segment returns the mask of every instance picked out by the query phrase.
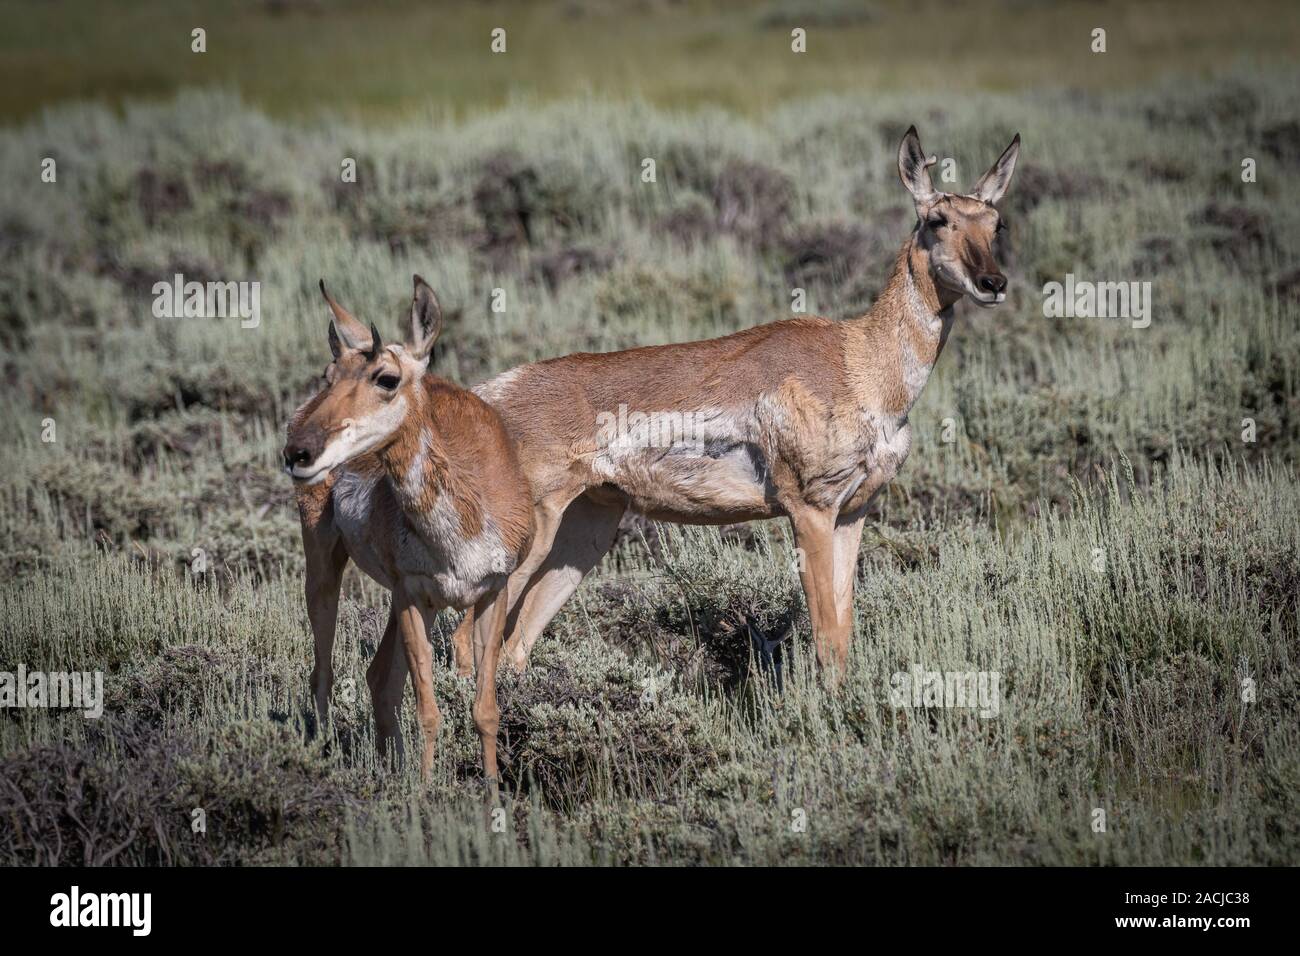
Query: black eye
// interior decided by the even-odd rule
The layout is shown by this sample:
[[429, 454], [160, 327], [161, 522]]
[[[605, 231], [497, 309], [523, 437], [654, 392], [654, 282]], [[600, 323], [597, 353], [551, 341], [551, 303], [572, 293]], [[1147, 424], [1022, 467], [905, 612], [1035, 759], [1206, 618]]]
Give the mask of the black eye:
[[948, 225], [946, 218], [940, 215], [936, 216], [932, 216], [927, 219], [927, 225], [934, 230]]
[[400, 377], [393, 375], [381, 375], [376, 378], [376, 383], [379, 387], [389, 391], [396, 389], [400, 382]]
[[1006, 231], [1008, 227], [1005, 222], [1000, 218], [996, 227], [995, 232], [1002, 232]]

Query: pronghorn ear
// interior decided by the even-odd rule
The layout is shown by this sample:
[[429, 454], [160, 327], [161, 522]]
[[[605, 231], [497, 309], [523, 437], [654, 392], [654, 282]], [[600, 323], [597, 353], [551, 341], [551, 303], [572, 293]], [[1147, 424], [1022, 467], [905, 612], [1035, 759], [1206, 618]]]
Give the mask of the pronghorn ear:
[[898, 156], [898, 165], [900, 177], [904, 185], [912, 195], [915, 203], [919, 207], [930, 205], [939, 199], [939, 193], [934, 189], [927, 168], [937, 162], [937, 156], [927, 157], [922, 149], [915, 126], [910, 126], [900, 145]]
[[1018, 132], [1011, 143], [993, 165], [974, 186], [971, 196], [991, 204], [996, 204], [1005, 193], [1009, 185], [1016, 163], [1020, 147], [1020, 138]]
[[[331, 341], [331, 351], [336, 347], [335, 336], [344, 349], [370, 350], [372, 337], [369, 331], [345, 309], [337, 303], [327, 291], [323, 279], [320, 279], [320, 289], [333, 315]], [[336, 359], [340, 353], [334, 352]]]
[[343, 351], [343, 347], [339, 337], [335, 323], [331, 321], [328, 328], [328, 336], [330, 348], [333, 357], [336, 361]]
[[439, 302], [433, 290], [419, 275], [414, 275], [414, 291], [411, 309], [408, 349], [415, 359], [422, 360], [428, 356], [442, 329], [443, 318]]

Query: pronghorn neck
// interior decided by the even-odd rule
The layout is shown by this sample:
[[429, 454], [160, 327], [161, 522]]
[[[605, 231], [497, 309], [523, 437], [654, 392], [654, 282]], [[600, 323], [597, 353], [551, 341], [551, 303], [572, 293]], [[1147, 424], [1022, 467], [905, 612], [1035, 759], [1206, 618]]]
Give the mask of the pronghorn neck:
[[437, 536], [447, 533], [477, 534], [485, 518], [480, 496], [475, 490], [472, 476], [466, 476], [448, 451], [435, 421], [433, 403], [426, 381], [422, 379], [409, 390], [407, 412], [395, 435], [378, 455], [399, 503], [416, 525]]
[[877, 384], [885, 411], [905, 416], [919, 396], [946, 342], [953, 320], [953, 308], [958, 296], [938, 286], [931, 275], [929, 254], [918, 241], [915, 231], [898, 255], [884, 289], [868, 312], [850, 323], [860, 330], [864, 352], [861, 360], [867, 373]]
[[432, 437], [426, 414], [427, 400], [418, 384], [405, 392], [406, 411], [398, 427], [378, 453], [378, 458], [396, 487], [403, 483], [405, 469], [421, 454], [427, 441]]

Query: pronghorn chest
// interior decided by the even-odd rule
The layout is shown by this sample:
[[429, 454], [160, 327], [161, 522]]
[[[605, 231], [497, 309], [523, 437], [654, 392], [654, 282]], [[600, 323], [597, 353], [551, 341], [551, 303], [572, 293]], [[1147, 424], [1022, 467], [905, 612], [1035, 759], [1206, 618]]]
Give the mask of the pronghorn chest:
[[378, 476], [361, 474], [341, 468], [332, 489], [335, 526], [343, 539], [348, 555], [362, 571], [386, 587], [392, 588], [393, 561], [384, 544], [386, 537], [382, 532], [387, 516], [381, 499], [386, 479]]
[[864, 432], [867, 436], [850, 478], [842, 489], [836, 510], [841, 513], [854, 511], [866, 505], [877, 492], [895, 478], [908, 456], [911, 444], [911, 430], [905, 416], [899, 417], [863, 411], [861, 415], [864, 425]]
[[876, 493], [897, 475], [908, 455], [911, 442], [910, 427], [905, 416], [887, 414], [859, 407], [830, 416], [821, 428], [804, 430], [801, 434], [784, 436], [787, 443], [782, 453], [793, 473], [788, 492], [804, 503], [835, 513], [853, 512], [867, 504]]
[[401, 503], [404, 520], [394, 543], [398, 572], [408, 593], [433, 608], [447, 607], [464, 608], [471, 606], [486, 593], [501, 586], [518, 561], [506, 546], [492, 522], [485, 520], [477, 530], [470, 531], [450, 495], [439, 494], [430, 502], [427, 495], [410, 496], [405, 488], [398, 488], [398, 498]]
[[491, 588], [500, 586], [516, 562], [489, 521], [474, 535], [465, 535], [461, 519], [449, 497], [440, 495], [429, 508], [415, 508], [387, 477], [342, 471], [333, 488], [335, 521], [349, 555], [362, 571], [390, 590], [399, 583], [415, 598], [429, 607], [468, 607]]

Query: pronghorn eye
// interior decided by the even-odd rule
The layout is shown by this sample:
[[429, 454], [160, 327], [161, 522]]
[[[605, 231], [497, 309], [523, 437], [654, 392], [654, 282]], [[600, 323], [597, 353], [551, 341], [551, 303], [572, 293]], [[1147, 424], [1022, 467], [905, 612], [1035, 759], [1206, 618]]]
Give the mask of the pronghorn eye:
[[927, 225], [933, 229], [937, 229], [946, 226], [948, 223], [946, 218], [941, 215], [935, 215], [927, 218]]
[[395, 390], [400, 383], [400, 377], [392, 375], [381, 375], [376, 379], [376, 383], [379, 387], [389, 391]]
[[999, 220], [995, 229], [995, 232], [1003, 232], [1007, 230], [1007, 226], [1004, 220], [1000, 219]]

